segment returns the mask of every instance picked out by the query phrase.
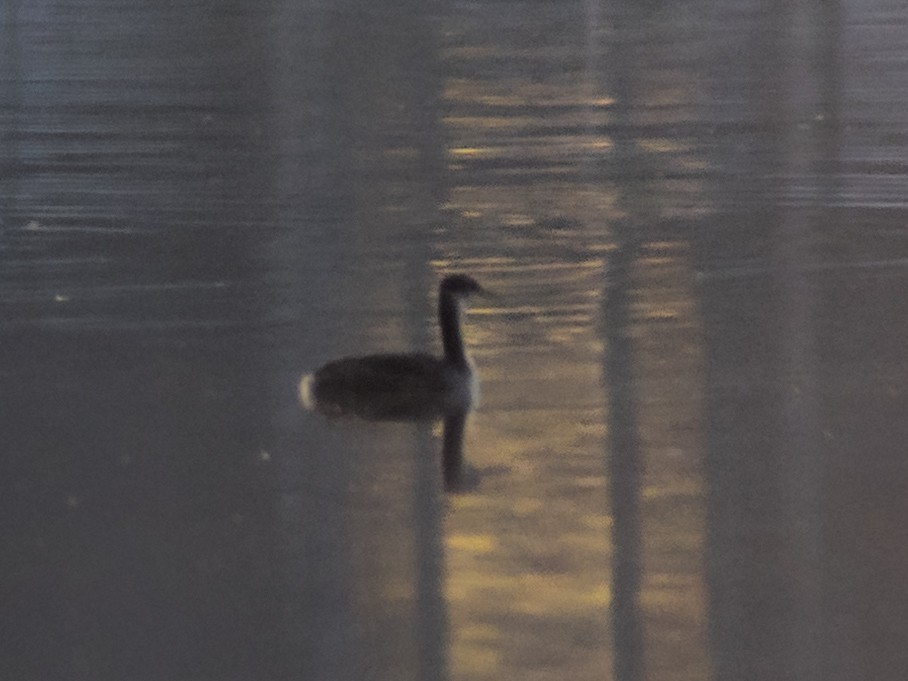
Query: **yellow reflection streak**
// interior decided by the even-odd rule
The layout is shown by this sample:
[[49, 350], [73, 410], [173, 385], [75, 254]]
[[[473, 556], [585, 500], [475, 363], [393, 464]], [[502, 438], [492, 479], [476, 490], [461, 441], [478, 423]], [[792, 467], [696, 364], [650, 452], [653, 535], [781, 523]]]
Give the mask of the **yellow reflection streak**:
[[485, 554], [493, 552], [496, 548], [498, 543], [493, 535], [460, 535], [454, 534], [449, 536], [445, 540], [445, 545], [450, 550], [463, 551], [475, 554]]

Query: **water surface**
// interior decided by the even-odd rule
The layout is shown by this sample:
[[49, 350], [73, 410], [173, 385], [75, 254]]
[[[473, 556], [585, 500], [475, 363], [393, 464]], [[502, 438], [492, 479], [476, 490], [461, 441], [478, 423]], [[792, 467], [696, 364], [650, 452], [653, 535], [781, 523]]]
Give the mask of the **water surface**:
[[[0, 19], [0, 361], [2, 387], [3, 675], [22, 679], [812, 679], [899, 678], [906, 667], [906, 405], [905, 298], [908, 14], [897, 2], [661, 4], [515, 1], [383, 4], [233, 1], [196, 9], [87, 1], [8, 4]], [[338, 355], [411, 348], [437, 349], [433, 297], [440, 277], [468, 271], [498, 295], [470, 311], [466, 335], [483, 379], [481, 405], [469, 423], [463, 452], [471, 484], [456, 495], [442, 489], [437, 426], [329, 421], [300, 409], [295, 390], [301, 374]]]

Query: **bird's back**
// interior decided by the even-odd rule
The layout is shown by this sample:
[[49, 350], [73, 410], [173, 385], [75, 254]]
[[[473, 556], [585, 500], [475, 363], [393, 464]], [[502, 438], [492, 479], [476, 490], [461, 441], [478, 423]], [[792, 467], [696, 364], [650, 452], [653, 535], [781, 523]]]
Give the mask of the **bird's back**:
[[457, 370], [449, 366], [442, 360], [427, 354], [414, 353], [410, 354], [383, 354], [339, 359], [323, 366], [312, 377], [311, 391], [319, 410], [329, 413], [352, 414], [372, 419], [429, 418], [441, 415], [448, 409], [457, 389]]

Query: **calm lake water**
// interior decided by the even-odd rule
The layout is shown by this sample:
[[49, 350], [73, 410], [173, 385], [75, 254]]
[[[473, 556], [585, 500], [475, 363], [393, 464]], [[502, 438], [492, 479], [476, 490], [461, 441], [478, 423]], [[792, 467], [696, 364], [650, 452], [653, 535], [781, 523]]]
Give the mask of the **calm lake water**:
[[[195, 3], [6, 0], [0, 11], [0, 465], [0, 677], [27, 680], [452, 680], [901, 680], [908, 665], [908, 345], [908, 11], [903, 2], [548, 2], [541, 0], [419, 2], [289, 1]], [[482, 378], [482, 402], [465, 431], [465, 487], [453, 494], [442, 488], [438, 425], [326, 420], [299, 407], [299, 376], [340, 355], [438, 346], [434, 315], [436, 282], [451, 272], [469, 272], [497, 295], [473, 305], [466, 336]]]

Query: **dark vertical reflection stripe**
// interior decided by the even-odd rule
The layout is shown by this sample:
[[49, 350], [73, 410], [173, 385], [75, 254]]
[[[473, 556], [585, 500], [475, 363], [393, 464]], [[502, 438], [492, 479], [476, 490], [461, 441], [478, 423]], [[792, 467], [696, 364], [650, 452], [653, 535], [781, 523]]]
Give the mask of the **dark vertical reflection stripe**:
[[[364, 636], [357, 623], [352, 523], [347, 485], [353, 474], [353, 448], [346, 439], [328, 436], [300, 417], [300, 406], [292, 389], [302, 371], [313, 369], [310, 358], [319, 356], [350, 312], [338, 303], [347, 299], [344, 272], [335, 280], [323, 274], [343, 258], [353, 197], [351, 139], [347, 132], [350, 109], [335, 101], [355, 64], [342, 49], [351, 42], [350, 36], [333, 25], [327, 12], [319, 12], [308, 3], [280, 2], [273, 11], [274, 32], [267, 44], [269, 68], [264, 85], [266, 100], [263, 144], [273, 156], [274, 164], [266, 169], [280, 229], [265, 244], [264, 257], [274, 281], [268, 320], [278, 326], [271, 366], [272, 447], [279, 476], [274, 502], [279, 518], [275, 551], [281, 590], [281, 638], [277, 647], [283, 678], [321, 681], [362, 676]], [[308, 257], [313, 243], [318, 243], [319, 258]]]
[[462, 482], [464, 451], [463, 453], [465, 431], [468, 415], [464, 412], [452, 412], [445, 416], [443, 427], [442, 446], [442, 472], [445, 489], [451, 491], [456, 491]]
[[[649, 189], [646, 180], [652, 176], [645, 157], [641, 154], [632, 135], [623, 130], [634, 130], [636, 110], [641, 107], [639, 73], [635, 67], [638, 47], [625, 40], [611, 52], [612, 62], [608, 67], [615, 99], [614, 112], [617, 131], [615, 138], [615, 157], [631, 181], [622, 187], [621, 204], [629, 213], [628, 220], [610, 225], [616, 234], [617, 245], [606, 261], [606, 287], [603, 298], [603, 317], [605, 346], [604, 369], [608, 400], [608, 480], [612, 517], [613, 562], [612, 569], [612, 622], [614, 641], [614, 673], [616, 681], [640, 681], [645, 674], [644, 624], [640, 604], [642, 581], [642, 516], [641, 511], [642, 455], [639, 435], [631, 324], [632, 271], [641, 237], [637, 231], [646, 228], [648, 203], [642, 195]], [[649, 8], [616, 7], [614, 17], [615, 27], [621, 35], [648, 34]]]
[[[280, 14], [280, 40], [274, 42], [275, 75], [272, 130], [280, 164], [273, 179], [284, 208], [283, 229], [271, 248], [272, 268], [281, 278], [274, 319], [291, 325], [299, 337], [281, 346], [288, 358], [278, 377], [286, 386], [293, 367], [300, 371], [337, 356], [395, 349], [429, 349], [436, 336], [428, 295], [437, 284], [428, 266], [433, 254], [428, 226], [436, 224], [441, 139], [437, 132], [438, 90], [430, 25], [423, 10], [404, 3], [354, 9], [314, 8], [287, 3]], [[294, 598], [288, 599], [288, 660], [303, 679], [358, 678], [443, 681], [447, 676], [441, 521], [442, 490], [438, 445], [427, 425], [327, 424], [306, 414], [295, 457], [287, 458], [285, 472], [297, 489], [289, 490], [287, 572]]]
[[[412, 497], [416, 581], [413, 625], [416, 644], [416, 678], [420, 681], [446, 681], [448, 677], [447, 653], [448, 633], [446, 606], [444, 599], [444, 566], [442, 512], [444, 487], [441, 472], [439, 442], [432, 435], [431, 423], [416, 424]], [[427, 291], [434, 291], [436, 283], [428, 268], [431, 255], [428, 240], [421, 240], [411, 251], [413, 256], [405, 270], [404, 293], [408, 309], [423, 312], [409, 317], [408, 334], [410, 348], [430, 348], [437, 330], [424, 324], [425, 318], [434, 319], [434, 315], [427, 313]], [[420, 122], [414, 144], [419, 148], [423, 162], [438, 155], [432, 144], [437, 138], [432, 132], [436, 122], [437, 84], [420, 69], [419, 89], [422, 105], [419, 112], [413, 112]], [[431, 224], [438, 219], [432, 198], [441, 193], [437, 183], [431, 180], [439, 175], [428, 173], [428, 183], [418, 185], [422, 190], [415, 199], [415, 217], [420, 223]], [[432, 53], [426, 53], [421, 62], [426, 63]], [[421, 36], [427, 27], [420, 24]], [[434, 310], [434, 297], [430, 309]]]
[[414, 506], [416, 577], [415, 615], [414, 622], [418, 658], [417, 669], [419, 681], [444, 681], [448, 678], [446, 656], [447, 630], [447, 620], [442, 592], [444, 575], [443, 562], [443, 545], [441, 525], [442, 486], [439, 474], [438, 453], [438, 444], [427, 424], [417, 424], [417, 428], [413, 498]]
[[[801, 209], [781, 210], [772, 256], [777, 272], [774, 283], [778, 290], [778, 339], [780, 394], [779, 415], [780, 503], [783, 510], [784, 550], [779, 558], [785, 566], [791, 594], [791, 618], [785, 629], [785, 662], [791, 678], [807, 681], [829, 678], [829, 667], [824, 654], [824, 639], [828, 638], [823, 567], [824, 539], [823, 498], [826, 473], [826, 457], [822, 433], [823, 385], [819, 346], [822, 336], [822, 285], [812, 273], [820, 261], [819, 247], [824, 229], [836, 219], [826, 207], [835, 199], [841, 150], [839, 134], [841, 64], [838, 55], [841, 40], [838, 2], [828, 2], [819, 7], [799, 2], [792, 7], [792, 19], [775, 27], [784, 36], [791, 24], [803, 31], [809, 26], [812, 40], [802, 47], [789, 35], [787, 40], [790, 57], [780, 64], [779, 77], [788, 107], [777, 112], [789, 132], [780, 149], [779, 160], [787, 177], [817, 178]], [[815, 64], [821, 64], [814, 92], [800, 92]], [[797, 133], [798, 121], [819, 116], [819, 123], [810, 134]]]
[[615, 678], [619, 681], [636, 681], [644, 677], [643, 651], [643, 632], [639, 602], [641, 582], [641, 516], [640, 512], [641, 456], [636, 414], [637, 407], [633, 373], [633, 350], [630, 329], [630, 305], [631, 271], [636, 247], [622, 244], [610, 255], [604, 300], [605, 348], [605, 377], [609, 401], [608, 416], [608, 458], [609, 488], [613, 520], [612, 531], [614, 545], [612, 619], [615, 645], [614, 658]]

